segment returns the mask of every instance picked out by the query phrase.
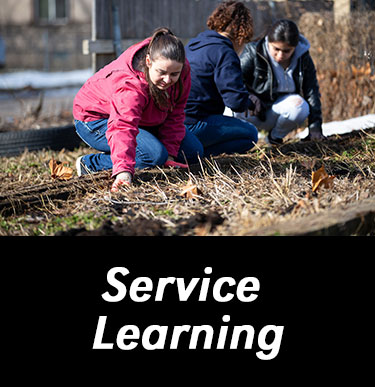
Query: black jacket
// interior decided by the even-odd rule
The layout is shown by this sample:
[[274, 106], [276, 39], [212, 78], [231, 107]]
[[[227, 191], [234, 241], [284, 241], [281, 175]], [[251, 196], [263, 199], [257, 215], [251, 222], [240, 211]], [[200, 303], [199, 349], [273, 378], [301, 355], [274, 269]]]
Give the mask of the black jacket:
[[[276, 100], [281, 95], [277, 93], [277, 81], [273, 73], [272, 67], [264, 48], [264, 38], [257, 42], [252, 42], [247, 44], [241, 56], [241, 66], [244, 82], [250, 93], [254, 94], [260, 98], [265, 108], [269, 108]], [[308, 51], [298, 59], [297, 65], [293, 73], [293, 77], [296, 87], [296, 93], [301, 94], [309, 105], [310, 109], [308, 120], [309, 129], [321, 130], [322, 120], [322, 116], [319, 85], [316, 76], [316, 69]]]

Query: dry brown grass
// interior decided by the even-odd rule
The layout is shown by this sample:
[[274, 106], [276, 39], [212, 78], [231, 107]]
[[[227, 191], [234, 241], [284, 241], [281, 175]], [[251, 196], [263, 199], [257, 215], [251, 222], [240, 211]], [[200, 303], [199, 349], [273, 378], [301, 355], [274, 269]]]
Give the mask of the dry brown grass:
[[[112, 179], [109, 172], [104, 172], [86, 182], [84, 191], [75, 179], [71, 184], [70, 195], [62, 200], [47, 196], [43, 200], [22, 212], [1, 217], [0, 235], [53, 235], [57, 233], [80, 234], [155, 235], [251, 235], [278, 222], [302, 218], [336, 208], [341, 208], [375, 196], [375, 142], [374, 129], [330, 139], [325, 144], [291, 142], [277, 149], [272, 149], [260, 144], [251, 152], [245, 155], [219, 156], [191, 167], [190, 171], [159, 169], [137, 172], [134, 185], [118, 194], [111, 194], [109, 190]], [[52, 156], [61, 161], [68, 161], [72, 166], [76, 156], [88, 150], [83, 148], [73, 152], [26, 152], [20, 157], [2, 159], [0, 172], [1, 184], [0, 194], [11, 196], [11, 190], [16, 193], [39, 184], [52, 183], [47, 163]], [[312, 194], [311, 171], [324, 165], [328, 173], [335, 176], [333, 189], [322, 189], [316, 194]], [[181, 194], [189, 180], [199, 188], [200, 192], [192, 199], [187, 199]]]

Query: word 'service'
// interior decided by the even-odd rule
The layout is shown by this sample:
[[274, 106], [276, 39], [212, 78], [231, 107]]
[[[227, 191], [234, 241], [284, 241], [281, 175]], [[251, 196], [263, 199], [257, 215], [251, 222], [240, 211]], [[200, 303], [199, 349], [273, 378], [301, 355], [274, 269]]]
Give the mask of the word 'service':
[[[198, 285], [200, 278], [192, 278], [187, 287], [184, 278], [169, 277], [165, 278], [159, 278], [155, 292], [153, 282], [149, 277], [137, 277], [131, 284], [129, 292], [130, 299], [135, 302], [145, 302], [151, 299], [151, 292], [154, 292], [154, 301], [163, 301], [164, 293], [166, 292], [166, 288], [176, 284], [179, 298], [180, 301], [187, 301], [194, 290]], [[110, 285], [117, 289], [117, 294], [112, 295], [108, 292], [102, 294], [102, 298], [108, 302], [117, 302], [121, 301], [126, 297], [127, 291], [126, 285], [116, 278], [116, 274], [122, 274], [124, 277], [130, 273], [129, 270], [123, 267], [115, 267], [110, 269], [107, 276], [107, 280]], [[258, 279], [254, 277], [245, 277], [237, 284], [236, 295], [239, 301], [244, 302], [252, 302], [259, 296], [253, 292], [258, 292], [260, 288], [260, 284]], [[223, 296], [222, 289], [225, 284], [231, 287], [236, 285], [235, 279], [231, 277], [222, 277], [216, 280], [212, 288], [212, 294], [214, 299], [218, 302], [229, 302], [234, 298], [234, 294], [228, 291]], [[200, 289], [198, 301], [206, 301], [211, 283], [211, 278], [203, 278], [200, 285]], [[212, 274], [212, 268], [206, 267], [205, 274]], [[251, 294], [246, 295], [247, 291]]]

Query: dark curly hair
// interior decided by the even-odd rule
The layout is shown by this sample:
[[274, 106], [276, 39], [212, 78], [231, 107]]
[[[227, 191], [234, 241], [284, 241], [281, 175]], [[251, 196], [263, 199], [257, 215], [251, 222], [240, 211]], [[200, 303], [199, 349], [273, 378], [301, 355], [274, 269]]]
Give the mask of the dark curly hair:
[[249, 10], [242, 2], [230, 0], [222, 2], [212, 13], [208, 18], [207, 23], [208, 28], [217, 32], [225, 32], [229, 34], [230, 38], [234, 40], [239, 45], [249, 42], [253, 36], [253, 19]]

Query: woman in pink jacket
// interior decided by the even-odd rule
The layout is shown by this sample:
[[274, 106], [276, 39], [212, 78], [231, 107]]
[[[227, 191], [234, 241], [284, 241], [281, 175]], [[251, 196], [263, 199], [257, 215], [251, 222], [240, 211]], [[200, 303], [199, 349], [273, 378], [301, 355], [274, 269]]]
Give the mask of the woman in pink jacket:
[[131, 47], [115, 60], [96, 73], [87, 81], [76, 95], [73, 105], [73, 112], [77, 133], [88, 145], [101, 152], [78, 157], [76, 164], [78, 175], [110, 169], [115, 180], [112, 186], [112, 191], [116, 192], [122, 184], [130, 185], [135, 168], [143, 168], [155, 166], [188, 167], [184, 162], [195, 163], [203, 154], [203, 147], [199, 141], [184, 125], [184, 110], [191, 86], [190, 65], [186, 59], [183, 43], [167, 28], [159, 28], [151, 37]]

